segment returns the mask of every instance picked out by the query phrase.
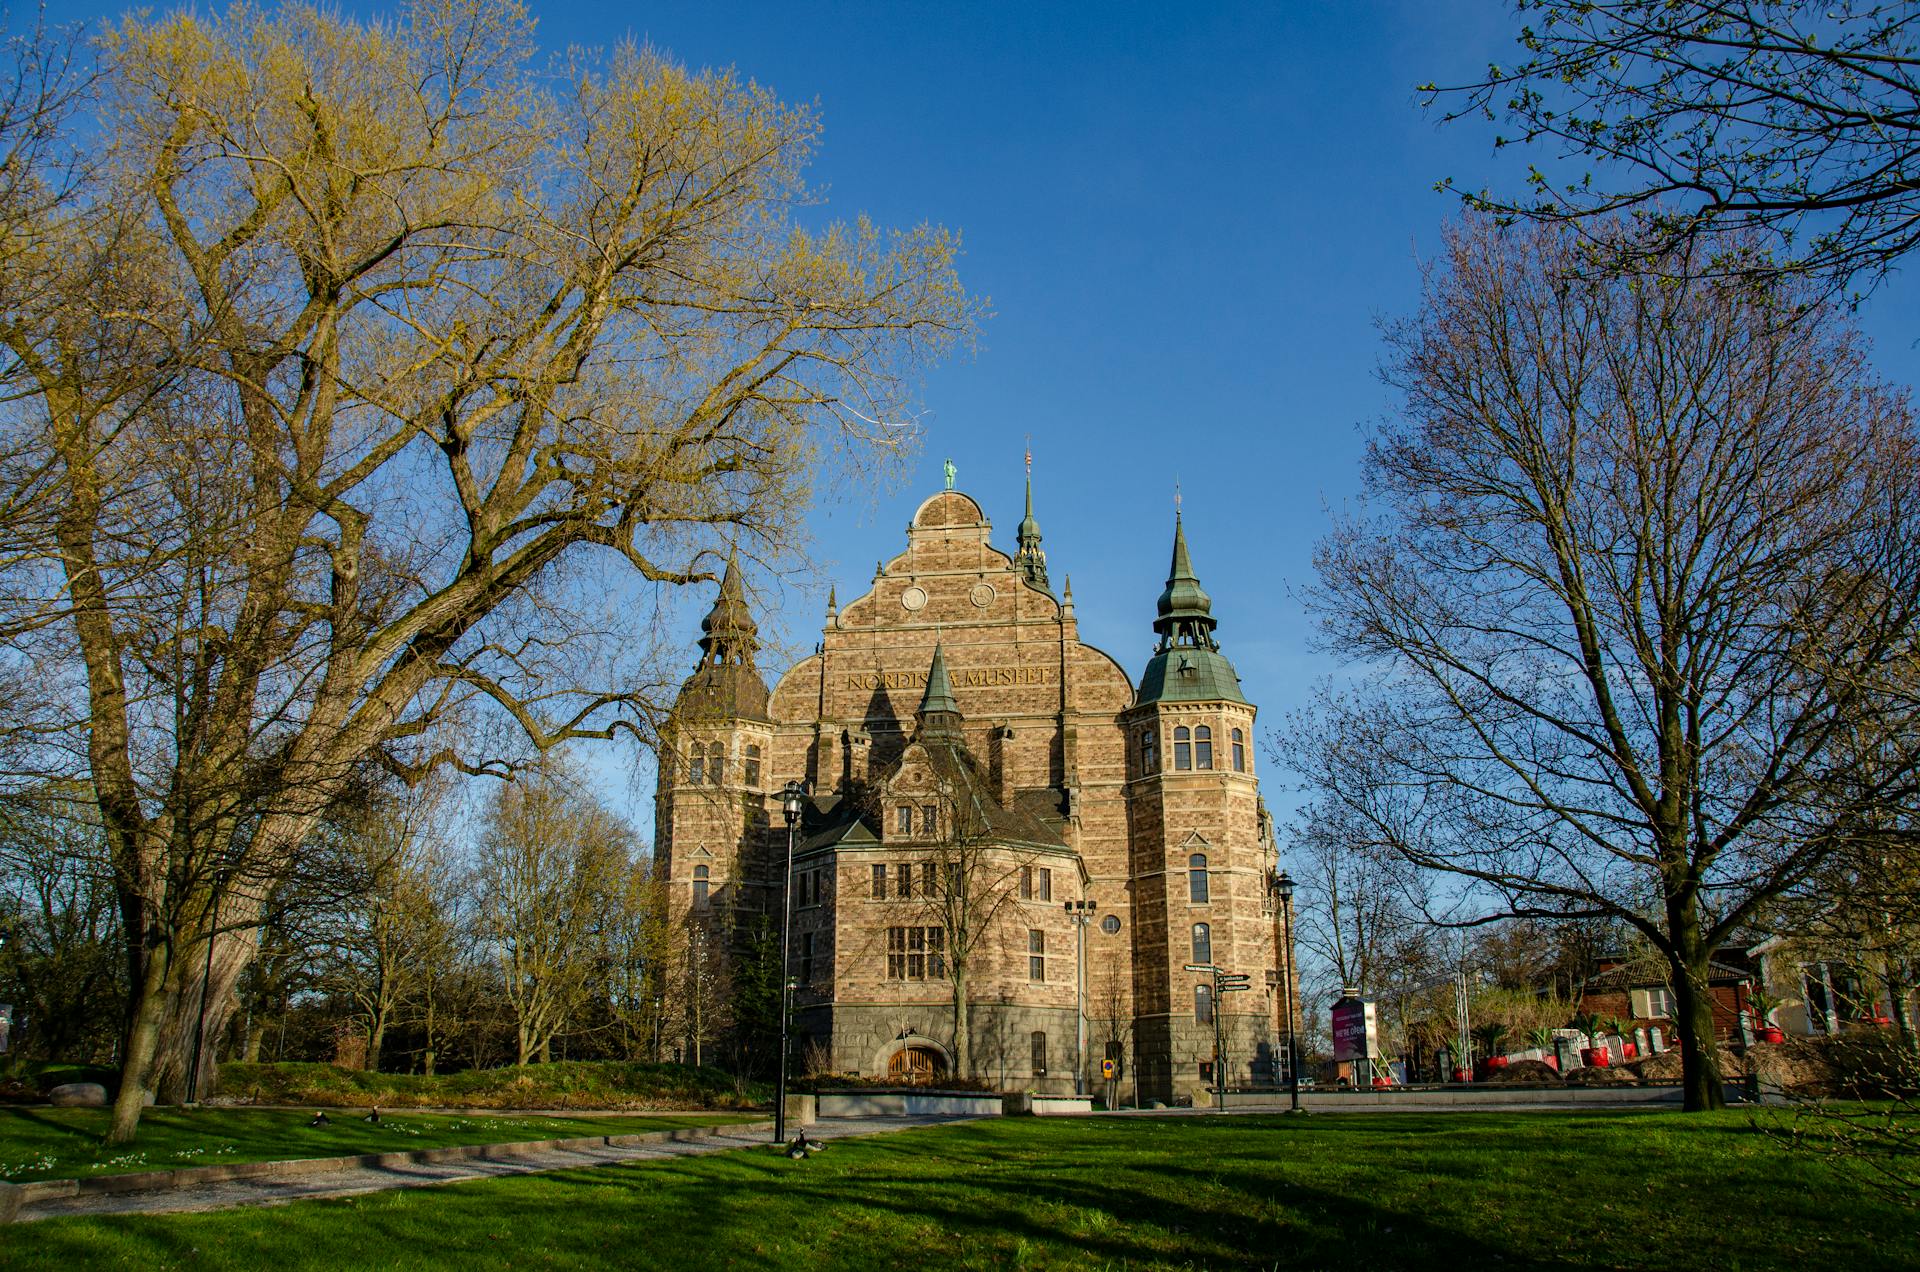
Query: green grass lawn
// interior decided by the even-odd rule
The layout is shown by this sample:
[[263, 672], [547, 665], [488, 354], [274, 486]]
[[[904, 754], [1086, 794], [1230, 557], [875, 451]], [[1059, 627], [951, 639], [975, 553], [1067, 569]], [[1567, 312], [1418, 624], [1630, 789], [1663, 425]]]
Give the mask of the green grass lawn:
[[358, 1110], [334, 1110], [326, 1127], [309, 1127], [310, 1112], [220, 1109], [150, 1109], [142, 1118], [136, 1144], [109, 1148], [102, 1141], [109, 1113], [103, 1109], [0, 1108], [0, 1181], [20, 1182], [236, 1162], [336, 1156], [470, 1144], [623, 1134], [762, 1119], [769, 1115], [748, 1113], [699, 1113], [596, 1117], [521, 1115], [392, 1113], [376, 1125], [365, 1122]]
[[1278, 1117], [996, 1120], [842, 1142], [798, 1163], [771, 1149], [210, 1214], [45, 1222], [15, 1229], [0, 1261], [17, 1268], [524, 1268], [626, 1266], [672, 1268], [1483, 1268], [1842, 1269], [1846, 1272], [1915, 1267], [1920, 1258], [1915, 1215], [1862, 1191], [1824, 1160], [1796, 1153], [1750, 1129], [1746, 1114], [1482, 1115], [1403, 1113]]

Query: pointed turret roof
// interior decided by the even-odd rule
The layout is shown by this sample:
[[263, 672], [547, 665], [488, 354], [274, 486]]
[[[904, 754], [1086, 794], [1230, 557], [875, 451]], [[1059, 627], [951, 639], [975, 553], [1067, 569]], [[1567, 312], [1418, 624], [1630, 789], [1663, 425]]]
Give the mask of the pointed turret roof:
[[1171, 566], [1166, 586], [1159, 598], [1154, 626], [1159, 638], [1154, 655], [1142, 677], [1138, 698], [1140, 703], [1169, 700], [1245, 702], [1237, 676], [1213, 635], [1218, 621], [1211, 615], [1211, 601], [1193, 569], [1181, 515], [1177, 511]]
[[946, 666], [942, 645], [937, 642], [928, 673], [927, 685], [917, 711], [918, 729], [922, 737], [947, 736], [958, 737], [962, 717]]
[[740, 656], [740, 660], [750, 661], [752, 653], [757, 647], [757, 625], [747, 604], [741, 580], [736, 548], [730, 550], [728, 560], [714, 605], [701, 623], [703, 634], [699, 642], [705, 656], [710, 659], [717, 653]]
[[1033, 509], [1031, 458], [1029, 453], [1025, 500], [1025, 514], [1018, 527], [1017, 534], [1018, 548], [1015, 557], [1015, 566], [1031, 585], [1043, 591], [1050, 591], [1045, 554], [1041, 547], [1042, 536]]
[[1181, 515], [1177, 512], [1171, 567], [1166, 586], [1158, 600], [1156, 629], [1165, 632], [1164, 624], [1173, 619], [1204, 623], [1209, 633], [1215, 624], [1211, 616], [1211, 600], [1200, 584], [1192, 566]]
[[754, 654], [758, 647], [757, 625], [748, 606], [736, 549], [730, 551], [716, 599], [701, 624], [699, 666], [683, 687], [675, 710], [687, 717], [765, 719], [769, 694], [755, 667]]

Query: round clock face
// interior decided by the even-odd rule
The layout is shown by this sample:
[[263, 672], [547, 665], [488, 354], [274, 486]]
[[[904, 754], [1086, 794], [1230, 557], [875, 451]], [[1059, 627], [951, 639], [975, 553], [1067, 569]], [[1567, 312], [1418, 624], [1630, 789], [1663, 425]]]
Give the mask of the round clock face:
[[920, 611], [926, 604], [928, 599], [927, 594], [923, 589], [917, 586], [910, 586], [902, 593], [901, 604], [909, 611]]
[[983, 609], [988, 608], [996, 597], [995, 589], [988, 583], [982, 582], [975, 585], [970, 592], [970, 600], [973, 605]]

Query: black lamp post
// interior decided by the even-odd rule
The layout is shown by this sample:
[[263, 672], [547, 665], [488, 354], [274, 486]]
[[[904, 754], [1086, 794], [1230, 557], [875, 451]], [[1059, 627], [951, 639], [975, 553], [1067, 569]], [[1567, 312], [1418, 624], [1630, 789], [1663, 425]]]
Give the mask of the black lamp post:
[[1294, 950], [1291, 932], [1291, 903], [1296, 884], [1283, 869], [1273, 878], [1273, 890], [1279, 902], [1283, 926], [1283, 943], [1285, 950], [1285, 966], [1282, 972], [1283, 999], [1287, 1022], [1287, 1047], [1290, 1111], [1299, 1112], [1300, 1106], [1298, 1065], [1299, 1061], [1296, 1034], [1293, 995], [1293, 974]]
[[783, 874], [783, 920], [781, 932], [780, 1048], [774, 1142], [784, 1142], [788, 1065], [790, 1000], [792, 985], [790, 978], [790, 934], [792, 915], [791, 893], [792, 865], [796, 834], [806, 793], [803, 784], [789, 780], [782, 792], [782, 805], [787, 827], [785, 866]]
[[1075, 1095], [1085, 1094], [1084, 1083], [1086, 1063], [1087, 1036], [1084, 985], [1086, 972], [1085, 945], [1086, 926], [1092, 921], [1097, 905], [1093, 900], [1064, 901], [1064, 909], [1076, 930], [1076, 1004], [1077, 1038], [1075, 1081]]

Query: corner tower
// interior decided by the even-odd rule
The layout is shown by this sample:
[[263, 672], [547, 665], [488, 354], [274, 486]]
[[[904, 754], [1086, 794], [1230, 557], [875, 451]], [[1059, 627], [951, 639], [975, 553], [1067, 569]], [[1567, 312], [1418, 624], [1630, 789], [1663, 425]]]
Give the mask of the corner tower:
[[768, 712], [768, 690], [756, 666], [757, 625], [747, 604], [736, 554], [730, 553], [714, 604], [701, 623], [700, 661], [681, 689], [661, 734], [655, 839], [658, 868], [667, 882], [671, 918], [725, 929], [739, 914], [769, 908], [775, 900], [763, 867], [768, 821], [766, 794], [773, 731]]
[[[1205, 1103], [1216, 1080], [1231, 1088], [1271, 1084], [1277, 1078], [1274, 1011], [1268, 999], [1279, 965], [1268, 885], [1271, 851], [1253, 768], [1252, 732], [1255, 713], [1216, 638], [1210, 599], [1194, 572], [1181, 518], [1176, 514], [1170, 573], [1157, 605], [1155, 650], [1142, 675], [1133, 705], [1120, 717], [1127, 739], [1127, 799], [1134, 910], [1134, 992], [1143, 1097]], [[1217, 996], [1211, 973], [1186, 970], [1208, 965], [1249, 976], [1250, 991]], [[1219, 1013], [1223, 1058], [1216, 1070], [1214, 1013]]]

